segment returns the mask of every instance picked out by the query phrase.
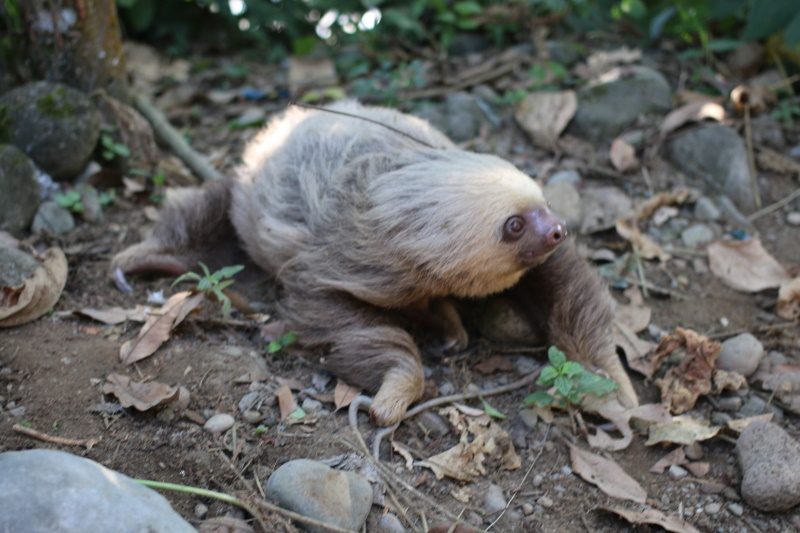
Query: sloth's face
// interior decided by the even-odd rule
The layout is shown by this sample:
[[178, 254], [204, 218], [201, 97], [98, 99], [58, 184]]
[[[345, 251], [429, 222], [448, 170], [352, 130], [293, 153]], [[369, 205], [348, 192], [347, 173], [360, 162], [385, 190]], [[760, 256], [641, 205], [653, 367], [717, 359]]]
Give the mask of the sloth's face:
[[567, 236], [567, 230], [565, 222], [556, 216], [546, 207], [539, 207], [511, 216], [504, 222], [501, 234], [501, 241], [513, 246], [516, 250], [519, 261], [523, 266], [532, 266], [544, 260]]

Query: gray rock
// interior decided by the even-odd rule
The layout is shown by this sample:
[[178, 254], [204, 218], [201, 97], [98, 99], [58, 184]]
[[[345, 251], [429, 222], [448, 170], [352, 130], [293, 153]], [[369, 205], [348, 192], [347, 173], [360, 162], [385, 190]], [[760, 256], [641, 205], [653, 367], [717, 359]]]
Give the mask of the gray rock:
[[668, 474], [672, 479], [677, 480], [684, 478], [688, 475], [688, 471], [684, 468], [678, 465], [671, 465], [668, 470]]
[[450, 431], [450, 425], [439, 415], [432, 411], [425, 411], [416, 416], [416, 420], [435, 438], [439, 438], [449, 433]]
[[38, 234], [47, 232], [52, 235], [63, 235], [74, 229], [75, 223], [71, 213], [67, 209], [60, 207], [56, 202], [48, 201], [41, 204], [34, 218], [31, 228], [32, 232]]
[[17, 249], [5, 247], [0, 247], [0, 287], [5, 286], [19, 286], [23, 280], [29, 278], [41, 263], [29, 254]]
[[705, 504], [704, 510], [707, 514], [711, 515], [715, 515], [719, 513], [721, 509], [721, 504], [717, 503], [710, 503], [706, 505]]
[[447, 123], [444, 113], [439, 105], [431, 103], [422, 103], [420, 106], [412, 110], [411, 114], [428, 122], [434, 126], [439, 131], [443, 133], [447, 133]]
[[406, 530], [399, 518], [395, 514], [391, 513], [388, 513], [380, 519], [379, 526], [382, 532], [389, 533], [405, 533]]
[[572, 169], [564, 169], [566, 170], [561, 170], [555, 173], [547, 179], [546, 184], [549, 185], [554, 185], [560, 183], [567, 183], [575, 187], [579, 186], [582, 180], [580, 173], [576, 170]]
[[694, 179], [703, 180], [711, 191], [721, 193], [730, 197], [741, 210], [750, 211], [755, 207], [749, 163], [745, 144], [736, 131], [729, 127], [721, 124], [712, 124], [689, 130], [674, 137], [665, 143], [665, 155], [675, 166]]
[[489, 513], [493, 513], [501, 510], [506, 507], [506, 500], [501, 487], [493, 483], [490, 483], [484, 495], [483, 509]]
[[259, 411], [251, 410], [247, 410], [242, 413], [242, 419], [246, 422], [252, 425], [256, 425], [260, 424], [264, 421], [264, 417]]
[[[286, 463], [277, 469], [270, 477], [266, 485], [266, 495], [283, 507], [308, 517], [343, 528], [359, 531], [366, 521], [372, 502], [372, 489], [369, 482], [360, 474], [335, 470], [315, 461], [304, 459], [297, 459]], [[304, 529], [313, 533], [323, 533], [328, 529], [300, 524]]]
[[759, 340], [749, 333], [743, 333], [723, 341], [721, 351], [716, 362], [716, 366], [724, 370], [728, 370], [737, 372], [747, 377], [751, 376], [755, 372], [765, 355], [765, 351], [762, 344]]
[[792, 226], [800, 226], [800, 212], [792, 212], [787, 214], [786, 219], [787, 223]]
[[749, 417], [764, 414], [769, 411], [768, 410], [767, 402], [758, 396], [750, 395], [744, 405], [739, 409], [738, 414], [742, 417]]
[[743, 516], [744, 509], [742, 505], [734, 502], [729, 502], [726, 506], [731, 513], [736, 516], [739, 517]]
[[587, 189], [582, 192], [584, 214], [579, 233], [588, 234], [613, 228], [619, 218], [629, 218], [633, 213], [633, 208], [631, 198], [618, 188], [609, 186]]
[[546, 41], [545, 46], [547, 50], [550, 60], [569, 68], [580, 60], [581, 56], [581, 45], [568, 41], [559, 41], [552, 40]]
[[97, 224], [103, 222], [104, 217], [103, 212], [103, 208], [100, 202], [98, 191], [92, 186], [87, 184], [83, 184], [75, 188], [81, 195], [81, 203], [83, 207], [83, 211], [81, 213], [81, 217], [88, 222]]
[[694, 208], [694, 217], [699, 220], [708, 221], [715, 221], [720, 219], [722, 215], [721, 211], [710, 198], [703, 196], [696, 201]]
[[99, 114], [87, 95], [65, 85], [42, 81], [25, 85], [9, 91], [0, 97], [0, 122], [5, 124], [0, 133], [0, 142], [10, 142], [25, 152], [39, 168], [57, 180], [68, 180], [76, 177], [88, 162], [98, 140], [100, 131]]
[[713, 230], [708, 226], [704, 224], [693, 224], [681, 232], [681, 240], [686, 247], [691, 248], [695, 248], [700, 245], [709, 243], [713, 241], [715, 237]]
[[598, 84], [582, 90], [578, 93], [578, 109], [567, 130], [570, 133], [597, 142], [609, 142], [642, 114], [667, 111], [671, 108], [671, 90], [667, 81], [658, 71], [645, 67], [628, 67], [607, 73], [604, 77], [614, 77], [619, 74], [614, 81]]
[[684, 447], [686, 448], [684, 450], [687, 458], [693, 461], [701, 460], [704, 456], [704, 450], [702, 446], [703, 445], [696, 441]]
[[221, 413], [215, 415], [208, 419], [202, 428], [211, 433], [218, 433], [226, 431], [233, 427], [235, 420], [230, 414]]
[[766, 115], [754, 117], [751, 121], [751, 129], [753, 144], [756, 146], [765, 146], [779, 151], [785, 149], [786, 143], [781, 124], [774, 119]]
[[187, 533], [197, 531], [173, 510], [165, 498], [156, 492], [137, 483], [126, 476], [108, 469], [93, 461], [55, 450], [29, 450], [0, 454], [0, 525], [0, 530], [33, 533], [59, 532], [64, 533], [104, 532], [135, 533], [147, 532], [158, 533]]
[[313, 413], [317, 412], [321, 410], [323, 406], [322, 402], [310, 397], [306, 397], [303, 401], [301, 405], [302, 409], [308, 413]]
[[35, 175], [35, 170], [29, 158], [15, 146], [2, 144], [0, 148], [0, 231], [6, 231], [16, 235], [28, 229], [35, 215], [40, 202], [40, 187]]
[[583, 214], [580, 195], [573, 185], [565, 182], [552, 184], [548, 183], [544, 188], [544, 194], [550, 205], [553, 212], [565, 220], [568, 229], [579, 228], [583, 218]]
[[741, 488], [741, 494], [745, 501], [760, 511], [775, 512], [787, 511], [800, 503], [800, 444], [775, 423], [758, 420], [751, 423], [739, 436], [736, 447], [737, 456], [743, 473]]
[[455, 142], [463, 142], [478, 137], [481, 125], [485, 119], [484, 113], [478, 105], [474, 96], [465, 92], [452, 92], [446, 97], [445, 104], [445, 108], [446, 134]]
[[539, 338], [528, 322], [520, 315], [508, 300], [501, 298], [495, 298], [490, 301], [479, 317], [478, 327], [481, 334], [488, 339], [498, 342], [515, 344], [536, 345]]

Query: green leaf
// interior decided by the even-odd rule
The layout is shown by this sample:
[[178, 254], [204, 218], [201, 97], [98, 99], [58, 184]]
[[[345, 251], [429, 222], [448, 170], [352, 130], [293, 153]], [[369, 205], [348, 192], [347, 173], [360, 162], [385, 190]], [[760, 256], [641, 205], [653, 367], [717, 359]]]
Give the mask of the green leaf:
[[583, 367], [578, 363], [571, 361], [566, 361], [561, 369], [561, 374], [569, 377], [573, 377], [577, 374], [584, 372]]
[[494, 418], [501, 419], [505, 419], [508, 417], [491, 406], [489, 403], [482, 399], [484, 410], [488, 415]]
[[600, 395], [608, 393], [618, 388], [618, 384], [614, 381], [590, 372], [585, 371], [575, 376], [575, 381], [577, 384], [577, 391], [581, 393]]
[[573, 387], [572, 379], [561, 375], [556, 378], [554, 384], [557, 390], [563, 397], [567, 397]]
[[559, 372], [566, 361], [566, 356], [563, 351], [552, 345], [548, 350], [548, 358], [551, 363]]
[[709, 50], [716, 52], [726, 52], [734, 50], [744, 44], [744, 41], [733, 39], [716, 39], [708, 42], [707, 46]]
[[197, 289], [200, 291], [206, 291], [212, 288], [213, 284], [211, 279], [209, 278], [204, 278], [200, 279], [197, 285]]
[[294, 332], [289, 332], [285, 334], [279, 339], [283, 347], [287, 346], [297, 341], [298, 337], [297, 336]]
[[255, 427], [252, 432], [255, 435], [259, 435], [267, 432], [269, 429], [268, 427], [263, 425], [258, 425], [260, 426]]
[[479, 3], [470, 1], [463, 1], [457, 2], [451, 8], [458, 14], [462, 16], [472, 15], [476, 15], [482, 13], [483, 9]]
[[221, 291], [225, 289], [234, 283], [234, 280], [224, 280], [219, 283], [216, 287], [217, 290]]
[[784, 30], [784, 41], [788, 48], [795, 48], [800, 42], [800, 12], [798, 12], [789, 23]]
[[197, 273], [193, 272], [188, 272], [178, 277], [171, 285], [172, 288], [177, 284], [184, 281], [189, 280], [197, 281], [201, 279], [201, 278]]
[[279, 352], [283, 347], [283, 345], [277, 340], [272, 340], [267, 347], [267, 352], [271, 354], [273, 354]]
[[229, 278], [236, 274], [244, 269], [244, 265], [236, 265], [232, 266], [223, 267], [220, 271], [225, 278]]
[[298, 420], [303, 418], [307, 415], [305, 411], [300, 407], [287, 416]]
[[211, 274], [209, 269], [205, 263], [201, 262], [198, 263], [201, 268], [203, 272], [206, 277], [210, 277]]
[[649, 36], [651, 40], [655, 40], [661, 37], [665, 26], [671, 18], [673, 18], [677, 13], [675, 6], [669, 6], [658, 14], [651, 20], [649, 30]]
[[792, 21], [800, 10], [800, 3], [796, 0], [759, 0], [749, 11], [747, 23], [743, 35], [744, 40], [755, 40], [765, 38], [781, 31], [787, 28], [787, 22]]
[[123, 144], [119, 144], [115, 143], [112, 148], [112, 150], [115, 154], [125, 158], [130, 157], [131, 153], [127, 146]]
[[292, 48], [294, 55], [298, 56], [302, 56], [310, 54], [313, 50], [318, 40], [316, 35], [312, 34], [307, 36], [302, 37], [292, 40]]
[[552, 366], [547, 366], [542, 369], [541, 373], [536, 383], [540, 385], [548, 386], [552, 385], [557, 377], [559, 377], [558, 371]]
[[528, 406], [533, 405], [548, 406], [552, 404], [554, 400], [553, 396], [545, 391], [539, 390], [526, 397], [523, 401], [524, 405]]

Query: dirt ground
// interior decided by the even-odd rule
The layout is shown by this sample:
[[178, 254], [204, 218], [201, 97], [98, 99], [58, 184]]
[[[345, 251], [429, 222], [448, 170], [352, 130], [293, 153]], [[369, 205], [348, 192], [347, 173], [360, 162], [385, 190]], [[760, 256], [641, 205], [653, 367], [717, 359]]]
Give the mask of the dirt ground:
[[[124, 202], [108, 210], [103, 226], [81, 225], [60, 243], [69, 258], [69, 277], [55, 314], [17, 328], [0, 330], [0, 451], [47, 447], [82, 455], [132, 477], [169, 482], [255, 497], [271, 473], [284, 462], [297, 458], [325, 459], [353, 452], [354, 439], [344, 411], [313, 418], [305, 424], [282, 424], [275, 401], [265, 399], [260, 408], [267, 431], [258, 434], [243, 418], [236, 404], [253, 388], [252, 379], [238, 379], [250, 372], [274, 389], [278, 379], [297, 379], [307, 388], [317, 370], [312, 356], [287, 354], [268, 355], [258, 329], [207, 320], [214, 310], [210, 303], [199, 317], [190, 317], [155, 354], [131, 367], [120, 364], [120, 344], [138, 334], [139, 325], [131, 322], [113, 326], [61, 313], [86, 308], [132, 307], [146, 302], [148, 291], [163, 289], [170, 294], [169, 281], [133, 279], [135, 291], [126, 295], [117, 290], [107, 275], [110, 256], [138, 240], [148, 225], [143, 204]], [[521, 400], [532, 391], [531, 387], [492, 398], [492, 405], [510, 417], [500, 424], [512, 435], [523, 466], [511, 472], [491, 471], [473, 483], [437, 479], [422, 467], [405, 468], [405, 460], [383, 445], [382, 457], [402, 479], [432, 501], [484, 528], [492, 519], [482, 508], [482, 496], [491, 482], [502, 487], [507, 497], [519, 489], [510, 508], [534, 512], [522, 518], [523, 531], [562, 532], [659, 531], [658, 527], [630, 525], [597, 508], [604, 505], [641, 509], [638, 505], [615, 500], [565, 469], [571, 463], [565, 441], [573, 438], [565, 418], [548, 427], [542, 422], [530, 430], [518, 415]], [[640, 435], [626, 451], [608, 454], [647, 490], [649, 504], [667, 513], [681, 515], [703, 532], [751, 531], [778, 532], [800, 531], [800, 511], [781, 514], [761, 514], [735, 498], [740, 478], [731, 438], [716, 438], [702, 444], [711, 471], [702, 478], [674, 478], [649, 472], [650, 467], [674, 447], [646, 447]], [[679, 290], [687, 299], [653, 296], [645, 302], [654, 309], [652, 322], [667, 332], [682, 326], [722, 339], [743, 331], [753, 332], [767, 348], [781, 351], [794, 362], [800, 359], [799, 326], [771, 330], [762, 313], [774, 310], [775, 293], [748, 295], [732, 291], [708, 273], [698, 274], [679, 257], [662, 267], [646, 264], [645, 277], [656, 285], [669, 286], [672, 277], [685, 277]], [[205, 432], [196, 421], [169, 407], [154, 413], [115, 408], [115, 398], [102, 394], [102, 379], [113, 371], [140, 381], [152, 380], [187, 387], [191, 393], [190, 411], [205, 417], [215, 413], [232, 413], [238, 421], [231, 431], [216, 435]], [[459, 391], [471, 383], [479, 386], [512, 381], [520, 376], [514, 371], [483, 376], [473, 370], [474, 365], [504, 348], [483, 343], [466, 356], [426, 360], [432, 385], [449, 379]], [[786, 226], [781, 209], [755, 223], [767, 248], [783, 265], [800, 265], [800, 240], [797, 229]], [[404, 423], [393, 437], [422, 458], [452, 447], [459, 437], [451, 432], [438, 438], [413, 419]], [[227, 514], [245, 519], [241, 510], [212, 500], [168, 491], [165, 495], [182, 515], [197, 525], [196, 505], [201, 502], [209, 506], [208, 517]], [[92, 449], [40, 441], [12, 430], [13, 424], [24, 424], [52, 436], [74, 439], [102, 438]], [[225, 122], [223, 116], [197, 126], [192, 134], [205, 143], [228, 142], [235, 155], [242, 141], [211, 126]], [[772, 177], [761, 182], [764, 204], [780, 200], [798, 185], [791, 177]], [[430, 526], [447, 520], [439, 510], [412, 495], [413, 510], [424, 510]], [[656, 387], [631, 373], [643, 402], [659, 400]], [[798, 414], [787, 411], [781, 423], [794, 437], [800, 437]], [[269, 306], [270, 291], [249, 286], [246, 295]], [[274, 531], [291, 531], [292, 525], [273, 513], [269, 522]], [[374, 505], [366, 530], [375, 532], [383, 509]], [[375, 428], [364, 414], [359, 427], [369, 442]], [[514, 153], [514, 158], [536, 166], [539, 153]], [[593, 240], [581, 238], [595, 248], [615, 239], [605, 233]], [[694, 413], [709, 415], [715, 406], [702, 399]], [[713, 515], [704, 511], [707, 503], [721, 503], [721, 510]], [[741, 517], [729, 510], [728, 503], [738, 503], [745, 509]], [[641, 178], [633, 177], [633, 190], [643, 190]], [[454, 498], [453, 493], [469, 495], [467, 504]], [[502, 520], [491, 529], [504, 532]], [[330, 393], [336, 380], [330, 380], [326, 392]]]

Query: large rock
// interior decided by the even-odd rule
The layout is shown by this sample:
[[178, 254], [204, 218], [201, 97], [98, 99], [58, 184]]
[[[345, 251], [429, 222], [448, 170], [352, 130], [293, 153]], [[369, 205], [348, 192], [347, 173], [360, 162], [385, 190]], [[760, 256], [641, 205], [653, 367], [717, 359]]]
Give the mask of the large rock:
[[13, 144], [25, 152], [39, 168], [57, 180], [68, 180], [77, 176], [88, 162], [98, 140], [100, 131], [99, 114], [87, 95], [64, 85], [41, 81], [28, 84], [9, 91], [0, 98], [0, 142]]
[[174, 511], [163, 496], [123, 475], [108, 469], [93, 461], [55, 450], [27, 450], [26, 451], [0, 453], [0, 531], [35, 533], [81, 533], [92, 532], [139, 533], [189, 533], [197, 531]]
[[672, 164], [691, 177], [705, 182], [713, 192], [723, 194], [731, 198], [741, 210], [752, 211], [755, 207], [755, 200], [753, 192], [751, 175], [745, 143], [732, 128], [719, 124], [712, 124], [689, 130], [674, 137], [665, 143], [665, 154]]
[[0, 145], [0, 230], [18, 234], [27, 229], [32, 221], [40, 202], [40, 188], [35, 176], [35, 170], [27, 156], [13, 145]]
[[671, 89], [667, 81], [658, 71], [645, 67], [628, 67], [614, 70], [603, 75], [597, 83], [578, 92], [578, 109], [568, 128], [568, 133], [597, 142], [605, 141], [609, 143], [642, 114], [668, 111], [671, 107]]
[[741, 495], [750, 505], [761, 511], [774, 512], [787, 511], [800, 503], [800, 444], [775, 423], [758, 420], [751, 423], [740, 435], [737, 442], [736, 450], [743, 475], [741, 486]]
[[[270, 477], [266, 485], [266, 496], [285, 508], [314, 519], [346, 529], [360, 531], [365, 522], [372, 504], [372, 490], [369, 482], [362, 476], [353, 472], [339, 471], [315, 461], [307, 459], [297, 459], [286, 463], [277, 469]], [[297, 523], [311, 533], [324, 533], [329, 529]]]

